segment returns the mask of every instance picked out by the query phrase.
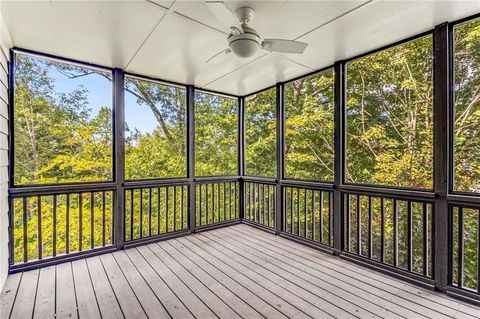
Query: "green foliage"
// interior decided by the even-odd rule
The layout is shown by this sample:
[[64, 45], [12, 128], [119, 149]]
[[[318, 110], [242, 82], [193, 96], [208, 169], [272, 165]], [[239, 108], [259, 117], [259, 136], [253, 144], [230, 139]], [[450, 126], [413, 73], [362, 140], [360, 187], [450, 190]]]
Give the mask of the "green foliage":
[[238, 145], [237, 140], [238, 112], [236, 99], [201, 92], [197, 92], [195, 97], [195, 176], [238, 175], [237, 152]]
[[334, 75], [333, 68], [320, 73], [288, 83], [285, 87], [285, 130], [286, 134], [285, 167], [285, 173], [288, 178], [327, 181], [333, 181], [334, 157]]
[[245, 102], [245, 148], [246, 174], [252, 176], [261, 176], [276, 177], [276, 90], [273, 88], [247, 98]]
[[107, 106], [102, 107], [95, 116], [87, 106], [87, 99], [88, 91], [81, 86], [67, 93], [57, 90], [50, 74], [53, 68], [63, 72], [78, 71], [83, 72], [84, 70], [56, 62], [51, 62], [17, 54], [15, 73], [15, 119], [14, 123], [15, 169], [15, 184], [48, 184], [73, 182], [102, 181], [112, 179], [112, 132], [111, 109]]
[[460, 191], [467, 191], [480, 192], [480, 156], [477, 156], [480, 152], [480, 49], [480, 19], [457, 26], [454, 30], [455, 46], [455, 91], [454, 100], [455, 104], [454, 135], [454, 169], [455, 173], [454, 178], [454, 189]]
[[433, 94], [432, 71], [433, 43], [430, 35], [397, 46], [347, 63], [346, 106], [347, 136], [347, 162], [346, 181], [357, 183], [416, 188], [432, 188], [433, 160], [432, 140], [433, 136]]
[[136, 97], [136, 105], [126, 105], [126, 108], [136, 108], [135, 112], [140, 112], [148, 117], [153, 115], [158, 123], [157, 127], [151, 132], [142, 133], [136, 128], [130, 129], [128, 116], [126, 120], [125, 163], [125, 176], [126, 180], [161, 178], [186, 177], [186, 93], [185, 89], [134, 78], [126, 77], [125, 86], [127, 93]]

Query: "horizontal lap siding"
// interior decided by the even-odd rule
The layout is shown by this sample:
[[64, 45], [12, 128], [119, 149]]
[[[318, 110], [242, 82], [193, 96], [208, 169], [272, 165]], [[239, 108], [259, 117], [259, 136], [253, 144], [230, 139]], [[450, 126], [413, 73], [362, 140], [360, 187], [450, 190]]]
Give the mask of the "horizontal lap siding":
[[0, 30], [3, 32], [0, 36], [0, 289], [3, 287], [8, 273], [8, 71], [8, 48], [11, 46], [0, 11]]

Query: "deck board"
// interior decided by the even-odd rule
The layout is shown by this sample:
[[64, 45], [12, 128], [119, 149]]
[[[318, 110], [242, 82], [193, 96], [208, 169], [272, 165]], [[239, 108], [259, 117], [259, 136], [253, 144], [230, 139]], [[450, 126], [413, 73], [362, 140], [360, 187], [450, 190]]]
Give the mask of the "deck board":
[[30, 271], [9, 276], [0, 297], [0, 318], [7, 318], [102, 318], [313, 318], [429, 318], [433, 319], [464, 318], [480, 318], [480, 308], [454, 299], [443, 294], [423, 289], [339, 258], [246, 225], [237, 225], [138, 247], [125, 250]]
[[55, 266], [51, 266], [44, 268], [40, 269], [40, 274], [39, 274], [37, 294], [35, 304], [34, 314], [34, 318], [55, 318], [55, 293], [56, 271]]

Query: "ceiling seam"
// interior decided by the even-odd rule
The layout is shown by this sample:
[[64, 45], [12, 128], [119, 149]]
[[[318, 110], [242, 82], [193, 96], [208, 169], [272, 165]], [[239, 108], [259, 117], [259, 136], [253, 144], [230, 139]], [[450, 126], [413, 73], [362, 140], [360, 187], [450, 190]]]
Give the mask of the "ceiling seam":
[[[361, 8], [375, 1], [376, 0], [369, 0], [339, 15], [304, 33], [293, 39], [297, 40], [335, 21]], [[238, 71], [254, 62], [258, 61], [263, 58], [269, 55], [269, 53], [263, 55], [258, 58], [251, 61], [215, 79], [200, 87], [204, 88], [209, 85], [233, 73]], [[302, 63], [295, 61], [295, 60], [284, 55], [281, 55], [292, 62], [313, 71], [317, 68], [310, 67], [302, 64]]]
[[[169, 6], [171, 7], [167, 8], [162, 6], [159, 6], [166, 10], [155, 25], [135, 52], [125, 67], [126, 71], [142, 49], [146, 46], [146, 44], [153, 34], [159, 25], [164, 21], [166, 17], [172, 13], [173, 9], [173, 8], [177, 2], [176, 0]], [[155, 3], [147, 0], [148, 3], [154, 4], [158, 6], [158, 4]]]
[[369, 0], [365, 2], [331, 19], [312, 29], [298, 36], [299, 37], [294, 38], [294, 40], [297, 40], [321, 28], [351, 13], [375, 1], [376, 0]]
[[[223, 34], [228, 35], [228, 33], [219, 29], [216, 28], [210, 25], [200, 21], [181, 13], [177, 11], [173, 10], [172, 14], [174, 14], [178, 16], [191, 21], [197, 23], [206, 27], [213, 30]], [[166, 10], [168, 8], [160, 4], [150, 0], [146, 0], [146, 1], [162, 8]]]
[[213, 83], [235, 72], [241, 69], [246, 66], [251, 64], [269, 55], [271, 53], [265, 53], [265, 54], [250, 61], [233, 70], [230, 71], [211, 81], [199, 87], [204, 88], [205, 88], [212, 83]]

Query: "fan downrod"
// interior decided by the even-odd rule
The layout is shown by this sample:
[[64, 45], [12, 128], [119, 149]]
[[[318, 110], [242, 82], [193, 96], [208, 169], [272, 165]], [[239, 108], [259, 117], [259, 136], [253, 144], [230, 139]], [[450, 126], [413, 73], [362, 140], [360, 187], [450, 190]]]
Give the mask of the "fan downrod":
[[241, 24], [247, 24], [253, 20], [254, 15], [254, 11], [252, 8], [248, 7], [241, 7], [236, 10], [236, 14]]

